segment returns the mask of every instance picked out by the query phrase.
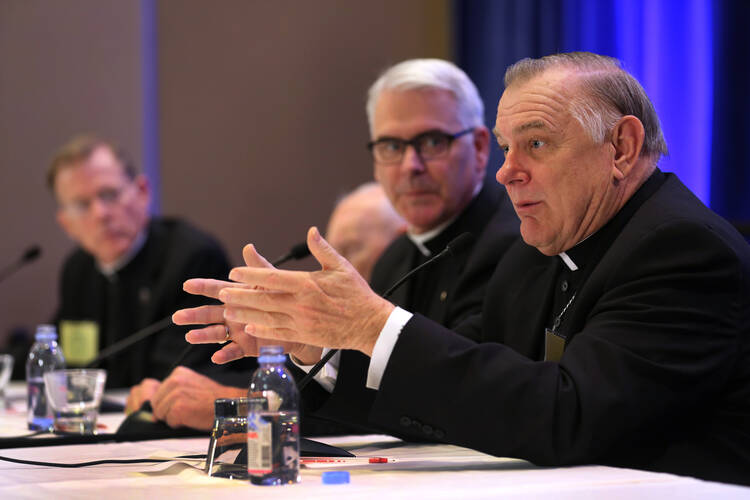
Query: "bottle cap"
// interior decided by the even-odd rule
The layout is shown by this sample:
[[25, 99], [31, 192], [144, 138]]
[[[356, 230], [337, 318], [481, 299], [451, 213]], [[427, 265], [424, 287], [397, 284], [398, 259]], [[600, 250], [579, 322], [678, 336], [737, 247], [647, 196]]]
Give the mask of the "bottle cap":
[[350, 481], [350, 475], [348, 471], [326, 471], [322, 473], [322, 484], [348, 484]]
[[279, 346], [270, 346], [261, 346], [258, 359], [258, 362], [262, 364], [264, 363], [273, 364], [284, 363], [286, 359], [286, 356], [283, 351], [283, 347]]
[[37, 329], [35, 335], [35, 339], [40, 340], [53, 340], [57, 339], [57, 333], [55, 325], [42, 324], [37, 326]]

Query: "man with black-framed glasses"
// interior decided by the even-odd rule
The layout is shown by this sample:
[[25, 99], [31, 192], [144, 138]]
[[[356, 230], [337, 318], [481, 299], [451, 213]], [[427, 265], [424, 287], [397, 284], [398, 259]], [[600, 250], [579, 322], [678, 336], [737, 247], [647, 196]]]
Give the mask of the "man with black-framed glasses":
[[[415, 59], [402, 62], [386, 70], [370, 87], [366, 108], [371, 136], [367, 146], [373, 157], [375, 179], [380, 183], [393, 206], [407, 224], [407, 231], [389, 246], [375, 265], [370, 282], [375, 291], [382, 293], [403, 275], [443, 249], [445, 245], [462, 233], [469, 232], [474, 236], [473, 243], [460, 253], [435, 264], [417, 275], [391, 296], [393, 302], [409, 310], [416, 311], [450, 328], [481, 309], [485, 288], [498, 261], [509, 246], [517, 239], [519, 222], [503, 188], [493, 181], [484, 182], [489, 153], [490, 133], [484, 123], [484, 109], [476, 87], [462, 70], [450, 62], [436, 59]], [[333, 360], [331, 369], [323, 370], [316, 378], [325, 391], [313, 396], [321, 388], [312, 383], [304, 397], [320, 416], [358, 422], [351, 412], [367, 411], [373, 390], [355, 405], [351, 400], [338, 402], [335, 377], [330, 376], [340, 364], [342, 378], [355, 380], [365, 376], [369, 359], [357, 351], [345, 351]], [[414, 437], [432, 438], [421, 429], [414, 429]], [[313, 363], [318, 359], [298, 360]]]
[[394, 302], [409, 306], [449, 327], [480, 308], [484, 287], [498, 259], [518, 234], [518, 220], [503, 188], [492, 182], [484, 182], [489, 153], [489, 130], [483, 125], [484, 109], [476, 87], [463, 71], [450, 62], [436, 59], [415, 59], [402, 62], [386, 70], [370, 87], [366, 107], [371, 136], [368, 146], [373, 158], [374, 174], [398, 213], [407, 221], [408, 231], [386, 250], [374, 269], [371, 285], [375, 291], [383, 292], [402, 275], [444, 248], [446, 244], [463, 232], [470, 232], [475, 238], [474, 244], [461, 254], [453, 257], [420, 274], [393, 295]]

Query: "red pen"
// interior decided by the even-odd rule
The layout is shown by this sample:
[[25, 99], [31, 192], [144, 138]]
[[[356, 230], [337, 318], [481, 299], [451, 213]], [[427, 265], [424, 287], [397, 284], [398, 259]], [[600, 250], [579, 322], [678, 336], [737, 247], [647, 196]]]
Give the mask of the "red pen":
[[351, 465], [372, 464], [391, 463], [396, 462], [396, 459], [384, 457], [301, 457], [300, 462], [304, 465], [308, 465], [320, 467], [331, 466]]

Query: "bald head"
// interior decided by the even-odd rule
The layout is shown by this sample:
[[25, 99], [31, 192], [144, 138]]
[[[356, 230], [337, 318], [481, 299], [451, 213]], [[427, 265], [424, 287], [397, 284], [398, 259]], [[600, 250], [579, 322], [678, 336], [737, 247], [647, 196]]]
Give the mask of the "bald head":
[[339, 201], [330, 217], [327, 230], [327, 239], [337, 251], [347, 259], [365, 279], [369, 281], [374, 264], [388, 245], [405, 230], [406, 224], [394, 210], [380, 186], [375, 182], [365, 184], [354, 190]]

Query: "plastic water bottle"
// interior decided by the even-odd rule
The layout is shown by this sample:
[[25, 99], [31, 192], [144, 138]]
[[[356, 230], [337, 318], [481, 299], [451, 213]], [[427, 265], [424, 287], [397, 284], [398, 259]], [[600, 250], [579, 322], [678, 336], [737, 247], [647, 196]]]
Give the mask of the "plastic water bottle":
[[300, 482], [299, 465], [299, 393], [293, 378], [284, 365], [286, 358], [280, 346], [265, 346], [260, 348], [259, 367], [252, 376], [248, 397], [251, 398], [248, 411], [248, 472], [251, 483], [261, 485], [280, 485]]
[[57, 333], [55, 325], [38, 325], [35, 337], [35, 342], [30, 351], [26, 365], [26, 373], [28, 397], [28, 429], [48, 431], [53, 427], [53, 418], [52, 409], [47, 403], [44, 385], [44, 373], [57, 369], [65, 369], [65, 363], [62, 351], [57, 342]]

